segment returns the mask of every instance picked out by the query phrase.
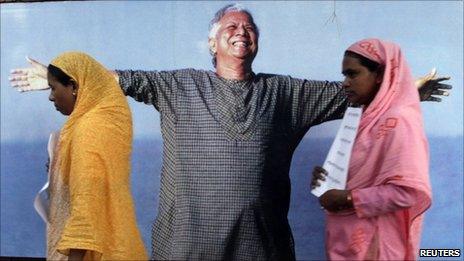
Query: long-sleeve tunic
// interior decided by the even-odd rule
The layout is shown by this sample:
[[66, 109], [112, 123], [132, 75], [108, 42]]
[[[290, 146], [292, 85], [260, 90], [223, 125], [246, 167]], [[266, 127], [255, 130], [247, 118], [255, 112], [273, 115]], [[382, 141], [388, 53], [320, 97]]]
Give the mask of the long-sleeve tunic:
[[332, 82], [302, 80], [280, 75], [258, 74], [246, 81], [228, 80], [219, 77], [214, 72], [190, 69], [169, 71], [117, 71], [123, 92], [138, 101], [153, 105], [160, 113], [163, 142], [163, 158], [158, 215], [153, 225], [153, 259], [188, 260], [282, 260], [295, 259], [293, 239], [287, 216], [289, 208], [290, 192], [289, 169], [294, 150], [310, 127], [331, 120], [341, 118], [348, 105], [340, 83]]

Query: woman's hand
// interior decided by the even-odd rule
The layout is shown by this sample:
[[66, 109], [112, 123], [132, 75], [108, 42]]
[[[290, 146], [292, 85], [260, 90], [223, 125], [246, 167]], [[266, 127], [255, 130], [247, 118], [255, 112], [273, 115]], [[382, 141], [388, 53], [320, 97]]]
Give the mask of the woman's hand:
[[325, 181], [326, 178], [324, 177], [328, 175], [327, 171], [323, 168], [319, 166], [317, 166], [313, 169], [312, 176], [311, 185], [311, 189], [313, 189], [321, 185], [319, 181]]
[[27, 68], [20, 68], [12, 70], [9, 79], [11, 86], [21, 92], [41, 90], [49, 89], [47, 78], [47, 67], [39, 62], [28, 57], [26, 57], [27, 61], [29, 62], [31, 66]]
[[351, 197], [351, 192], [347, 190], [342, 190], [333, 189], [326, 191], [319, 199], [320, 205], [325, 209], [331, 212], [337, 212], [339, 211], [353, 208], [353, 205]]

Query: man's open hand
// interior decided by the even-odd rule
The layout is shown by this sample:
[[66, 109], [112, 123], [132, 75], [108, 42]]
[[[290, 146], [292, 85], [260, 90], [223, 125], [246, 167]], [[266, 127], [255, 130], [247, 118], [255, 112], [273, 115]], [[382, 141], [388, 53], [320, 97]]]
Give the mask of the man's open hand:
[[28, 57], [26, 57], [27, 61], [29, 62], [31, 66], [27, 68], [23, 68], [13, 69], [11, 72], [9, 79], [11, 86], [21, 92], [41, 90], [45, 90], [49, 88], [47, 80], [47, 67], [39, 62]]
[[418, 78], [415, 82], [415, 84], [419, 91], [420, 101], [430, 101], [441, 102], [442, 98], [433, 96], [432, 95], [444, 96], [448, 96], [449, 94], [448, 90], [452, 89], [451, 85], [441, 83], [442, 81], [449, 80], [451, 77], [436, 77], [437, 73], [435, 67], [430, 73], [422, 77]]

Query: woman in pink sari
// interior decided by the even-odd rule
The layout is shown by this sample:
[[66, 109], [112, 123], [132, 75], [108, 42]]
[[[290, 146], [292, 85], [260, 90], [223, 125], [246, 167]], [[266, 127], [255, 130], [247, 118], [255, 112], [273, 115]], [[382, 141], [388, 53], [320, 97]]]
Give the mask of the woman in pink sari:
[[[412, 260], [417, 259], [423, 213], [431, 205], [431, 190], [428, 175], [428, 143], [424, 132], [418, 96], [409, 67], [398, 45], [376, 39], [367, 39], [358, 42], [349, 47], [344, 56], [342, 72], [345, 77], [343, 84], [350, 102], [363, 105], [363, 112], [351, 156], [346, 190], [329, 190], [320, 197], [320, 204], [327, 212], [326, 227], [326, 253], [329, 260]], [[319, 185], [318, 179], [325, 180], [325, 175], [331, 175], [319, 166], [313, 170], [312, 188]]]

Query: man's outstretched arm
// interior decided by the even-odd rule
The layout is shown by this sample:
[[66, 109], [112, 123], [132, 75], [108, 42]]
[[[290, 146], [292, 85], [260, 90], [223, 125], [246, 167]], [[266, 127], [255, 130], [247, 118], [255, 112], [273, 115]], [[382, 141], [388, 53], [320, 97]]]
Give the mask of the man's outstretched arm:
[[[46, 66], [33, 59], [26, 57], [31, 67], [15, 69], [12, 70], [9, 78], [11, 86], [22, 92], [50, 89], [47, 82], [47, 70]], [[440, 102], [441, 98], [435, 96], [447, 96], [450, 94], [447, 90], [451, 90], [452, 86], [447, 84], [443, 84], [442, 81], [449, 80], [451, 77], [437, 77], [435, 68], [430, 73], [417, 79], [415, 83], [418, 88], [421, 101], [431, 101]], [[114, 71], [110, 71], [117, 81], [119, 84], [119, 79], [118, 74]]]
[[[133, 70], [117, 71], [107, 71], [112, 74], [125, 94], [132, 97], [137, 101], [153, 105], [161, 112], [171, 114], [175, 114], [175, 101], [176, 97], [175, 92], [178, 87], [174, 85], [179, 81], [174, 80], [175, 71], [167, 71], [163, 72], [153, 71], [131, 71]], [[25, 57], [30, 64], [30, 67], [16, 69], [12, 70], [9, 79], [12, 87], [21, 92], [43, 90], [49, 89], [47, 78], [47, 67], [36, 60]]]
[[[15, 88], [21, 92], [42, 90], [46, 90], [50, 88], [47, 81], [47, 67], [43, 64], [27, 56], [26, 55], [26, 59], [29, 63], [31, 67], [23, 68], [19, 68], [11, 70], [9, 79], [11, 86]], [[119, 82], [119, 78], [118, 74], [114, 71], [109, 71], [115, 78], [117, 82]]]

